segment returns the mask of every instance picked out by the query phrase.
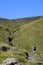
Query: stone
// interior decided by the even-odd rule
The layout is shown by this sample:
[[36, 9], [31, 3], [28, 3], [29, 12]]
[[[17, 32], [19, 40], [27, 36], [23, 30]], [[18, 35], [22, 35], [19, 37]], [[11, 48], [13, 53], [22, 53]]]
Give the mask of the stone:
[[19, 61], [14, 58], [7, 58], [6, 61], [5, 59], [1, 65], [20, 65]]

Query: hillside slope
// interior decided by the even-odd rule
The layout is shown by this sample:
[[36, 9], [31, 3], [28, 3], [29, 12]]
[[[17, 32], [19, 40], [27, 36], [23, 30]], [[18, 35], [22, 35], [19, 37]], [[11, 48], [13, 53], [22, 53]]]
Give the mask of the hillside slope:
[[[7, 43], [8, 40], [7, 37], [10, 36], [9, 34], [9, 31], [11, 32], [11, 36], [13, 36], [13, 41], [12, 42], [14, 43], [14, 46], [13, 47], [8, 45], [9, 48], [14, 48], [14, 51], [10, 51], [9, 49], [7, 52], [4, 52], [4, 51], [0, 50], [0, 63], [2, 63], [2, 61], [7, 58], [12, 57], [14, 58], [20, 59], [20, 61], [22, 63], [22, 65], [26, 65], [26, 58], [25, 57], [26, 55], [24, 54], [25, 51], [34, 56], [32, 48], [35, 44], [37, 48], [37, 52], [39, 55], [36, 55], [37, 57], [36, 57], [36, 60], [38, 59], [38, 60], [43, 60], [43, 17], [35, 17], [35, 18], [33, 17], [28, 19], [28, 18], [24, 18], [24, 19], [18, 19], [14, 21], [14, 20], [7, 20], [7, 22], [6, 21], [2, 21], [2, 18], [0, 22], [0, 45], [4, 46], [3, 45], [6, 45], [7, 46], [6, 42]], [[33, 63], [31, 64], [30, 62], [28, 65], [37, 65], [37, 64], [33, 64]], [[40, 55], [42, 55], [41, 57]], [[13, 32], [15, 32], [13, 33]], [[2, 21], [2, 22], [1, 21]]]
[[40, 20], [37, 20], [28, 24], [26, 24], [22, 26], [20, 31], [21, 33], [19, 37], [18, 37], [20, 41], [20, 46], [23, 48], [27, 49], [28, 51], [32, 51], [32, 46], [35, 45], [37, 46], [37, 50], [39, 53], [43, 53], [43, 48], [42, 50], [43, 46], [43, 19], [38, 19]]
[[[37, 17], [33, 17], [27, 18], [15, 19], [11, 19], [13, 20], [8, 19], [0, 18], [0, 41], [2, 41], [6, 43], [7, 39], [7, 37], [8, 37], [10, 32], [13, 33], [18, 32], [21, 28], [21, 26], [29, 23], [35, 20], [37, 20], [43, 17], [39, 16]], [[14, 36], [15, 36], [15, 35], [14, 34]], [[4, 37], [4, 38], [3, 39], [3, 37]]]

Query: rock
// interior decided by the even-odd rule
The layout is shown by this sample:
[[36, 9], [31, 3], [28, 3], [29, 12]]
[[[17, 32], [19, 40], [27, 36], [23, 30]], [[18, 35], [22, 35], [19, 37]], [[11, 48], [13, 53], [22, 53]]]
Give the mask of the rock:
[[29, 53], [27, 52], [25, 52], [26, 56], [26, 59], [28, 59], [29, 55]]
[[4, 60], [2, 64], [0, 65], [20, 65], [19, 61], [18, 61], [14, 58], [9, 58], [5, 60]]
[[34, 57], [30, 55], [28, 58], [28, 62], [34, 62], [35, 60], [35, 58]]
[[2, 46], [0, 46], [0, 50], [2, 50]]
[[0, 50], [5, 51], [7, 51], [7, 47], [5, 46], [0, 46]]
[[34, 62], [35, 61], [35, 57], [30, 54], [27, 54], [26, 52], [26, 56], [27, 62]]

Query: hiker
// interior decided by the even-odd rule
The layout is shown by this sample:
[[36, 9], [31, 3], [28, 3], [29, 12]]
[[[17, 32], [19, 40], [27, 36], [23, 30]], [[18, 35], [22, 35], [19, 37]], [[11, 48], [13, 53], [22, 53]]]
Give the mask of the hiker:
[[33, 46], [32, 48], [34, 53], [36, 53], [36, 46]]

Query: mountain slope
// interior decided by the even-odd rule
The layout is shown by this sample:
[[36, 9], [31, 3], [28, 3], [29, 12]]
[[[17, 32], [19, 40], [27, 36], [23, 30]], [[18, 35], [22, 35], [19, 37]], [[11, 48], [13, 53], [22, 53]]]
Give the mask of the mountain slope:
[[[0, 18], [0, 41], [2, 41], [6, 43], [7, 40], [7, 37], [8, 37], [10, 32], [12, 33], [13, 32], [15, 33], [15, 32], [18, 32], [21, 28], [21, 26], [29, 23], [32, 22], [32, 21], [40, 19], [40, 18], [42, 18], [42, 16], [38, 16], [39, 17], [21, 18], [21, 19], [12, 19], [11, 21], [10, 19], [4, 19], [4, 18]], [[4, 33], [4, 32], [6, 32]], [[14, 35], [15, 36], [15, 35]], [[4, 37], [5, 36], [5, 37]], [[4, 38], [3, 37], [4, 37]]]
[[[6, 52], [4, 52], [0, 50], [0, 63], [5, 59], [10, 57], [14, 57], [21, 60], [19, 61], [23, 64], [21, 65], [26, 65], [26, 60], [24, 52], [26, 51], [27, 52], [30, 54], [32, 54], [34, 56], [32, 48], [35, 44], [37, 48], [37, 52], [39, 55], [36, 57], [39, 58], [40, 61], [40, 59], [43, 60], [43, 57], [39, 56], [40, 55], [42, 55], [43, 53], [43, 17], [34, 17], [36, 18], [33, 17], [31, 18], [26, 18], [14, 20], [7, 20], [7, 23], [5, 19], [4, 18], [3, 22], [1, 18], [0, 25], [0, 45], [6, 45], [7, 47], [7, 44], [6, 44], [8, 40], [7, 37], [10, 36], [9, 33], [10, 30], [11, 34], [12, 37], [13, 35], [13, 39], [14, 38], [12, 42], [14, 43], [14, 46], [12, 47], [13, 46], [9, 46], [9, 48], [13, 48], [14, 47], [14, 51], [10, 51], [10, 50]], [[34, 64], [32, 63], [33, 64], [30, 63], [27, 65], [36, 65], [38, 64]], [[16, 46], [16, 51], [15, 49]], [[1, 23], [1, 21], [2, 21], [2, 22]], [[14, 33], [13, 34], [13, 32], [14, 32]], [[3, 44], [3, 42], [4, 42], [4, 43]], [[36, 58], [36, 60], [37, 60], [37, 59]]]
[[26, 24], [22, 26], [20, 31], [21, 33], [19, 37], [18, 37], [20, 42], [20, 46], [23, 48], [24, 48], [29, 51], [32, 51], [32, 46], [35, 45], [37, 46], [37, 50], [39, 53], [43, 53], [43, 48], [42, 50], [43, 46], [43, 19], [38, 19], [40, 20], [37, 20], [28, 24]]

